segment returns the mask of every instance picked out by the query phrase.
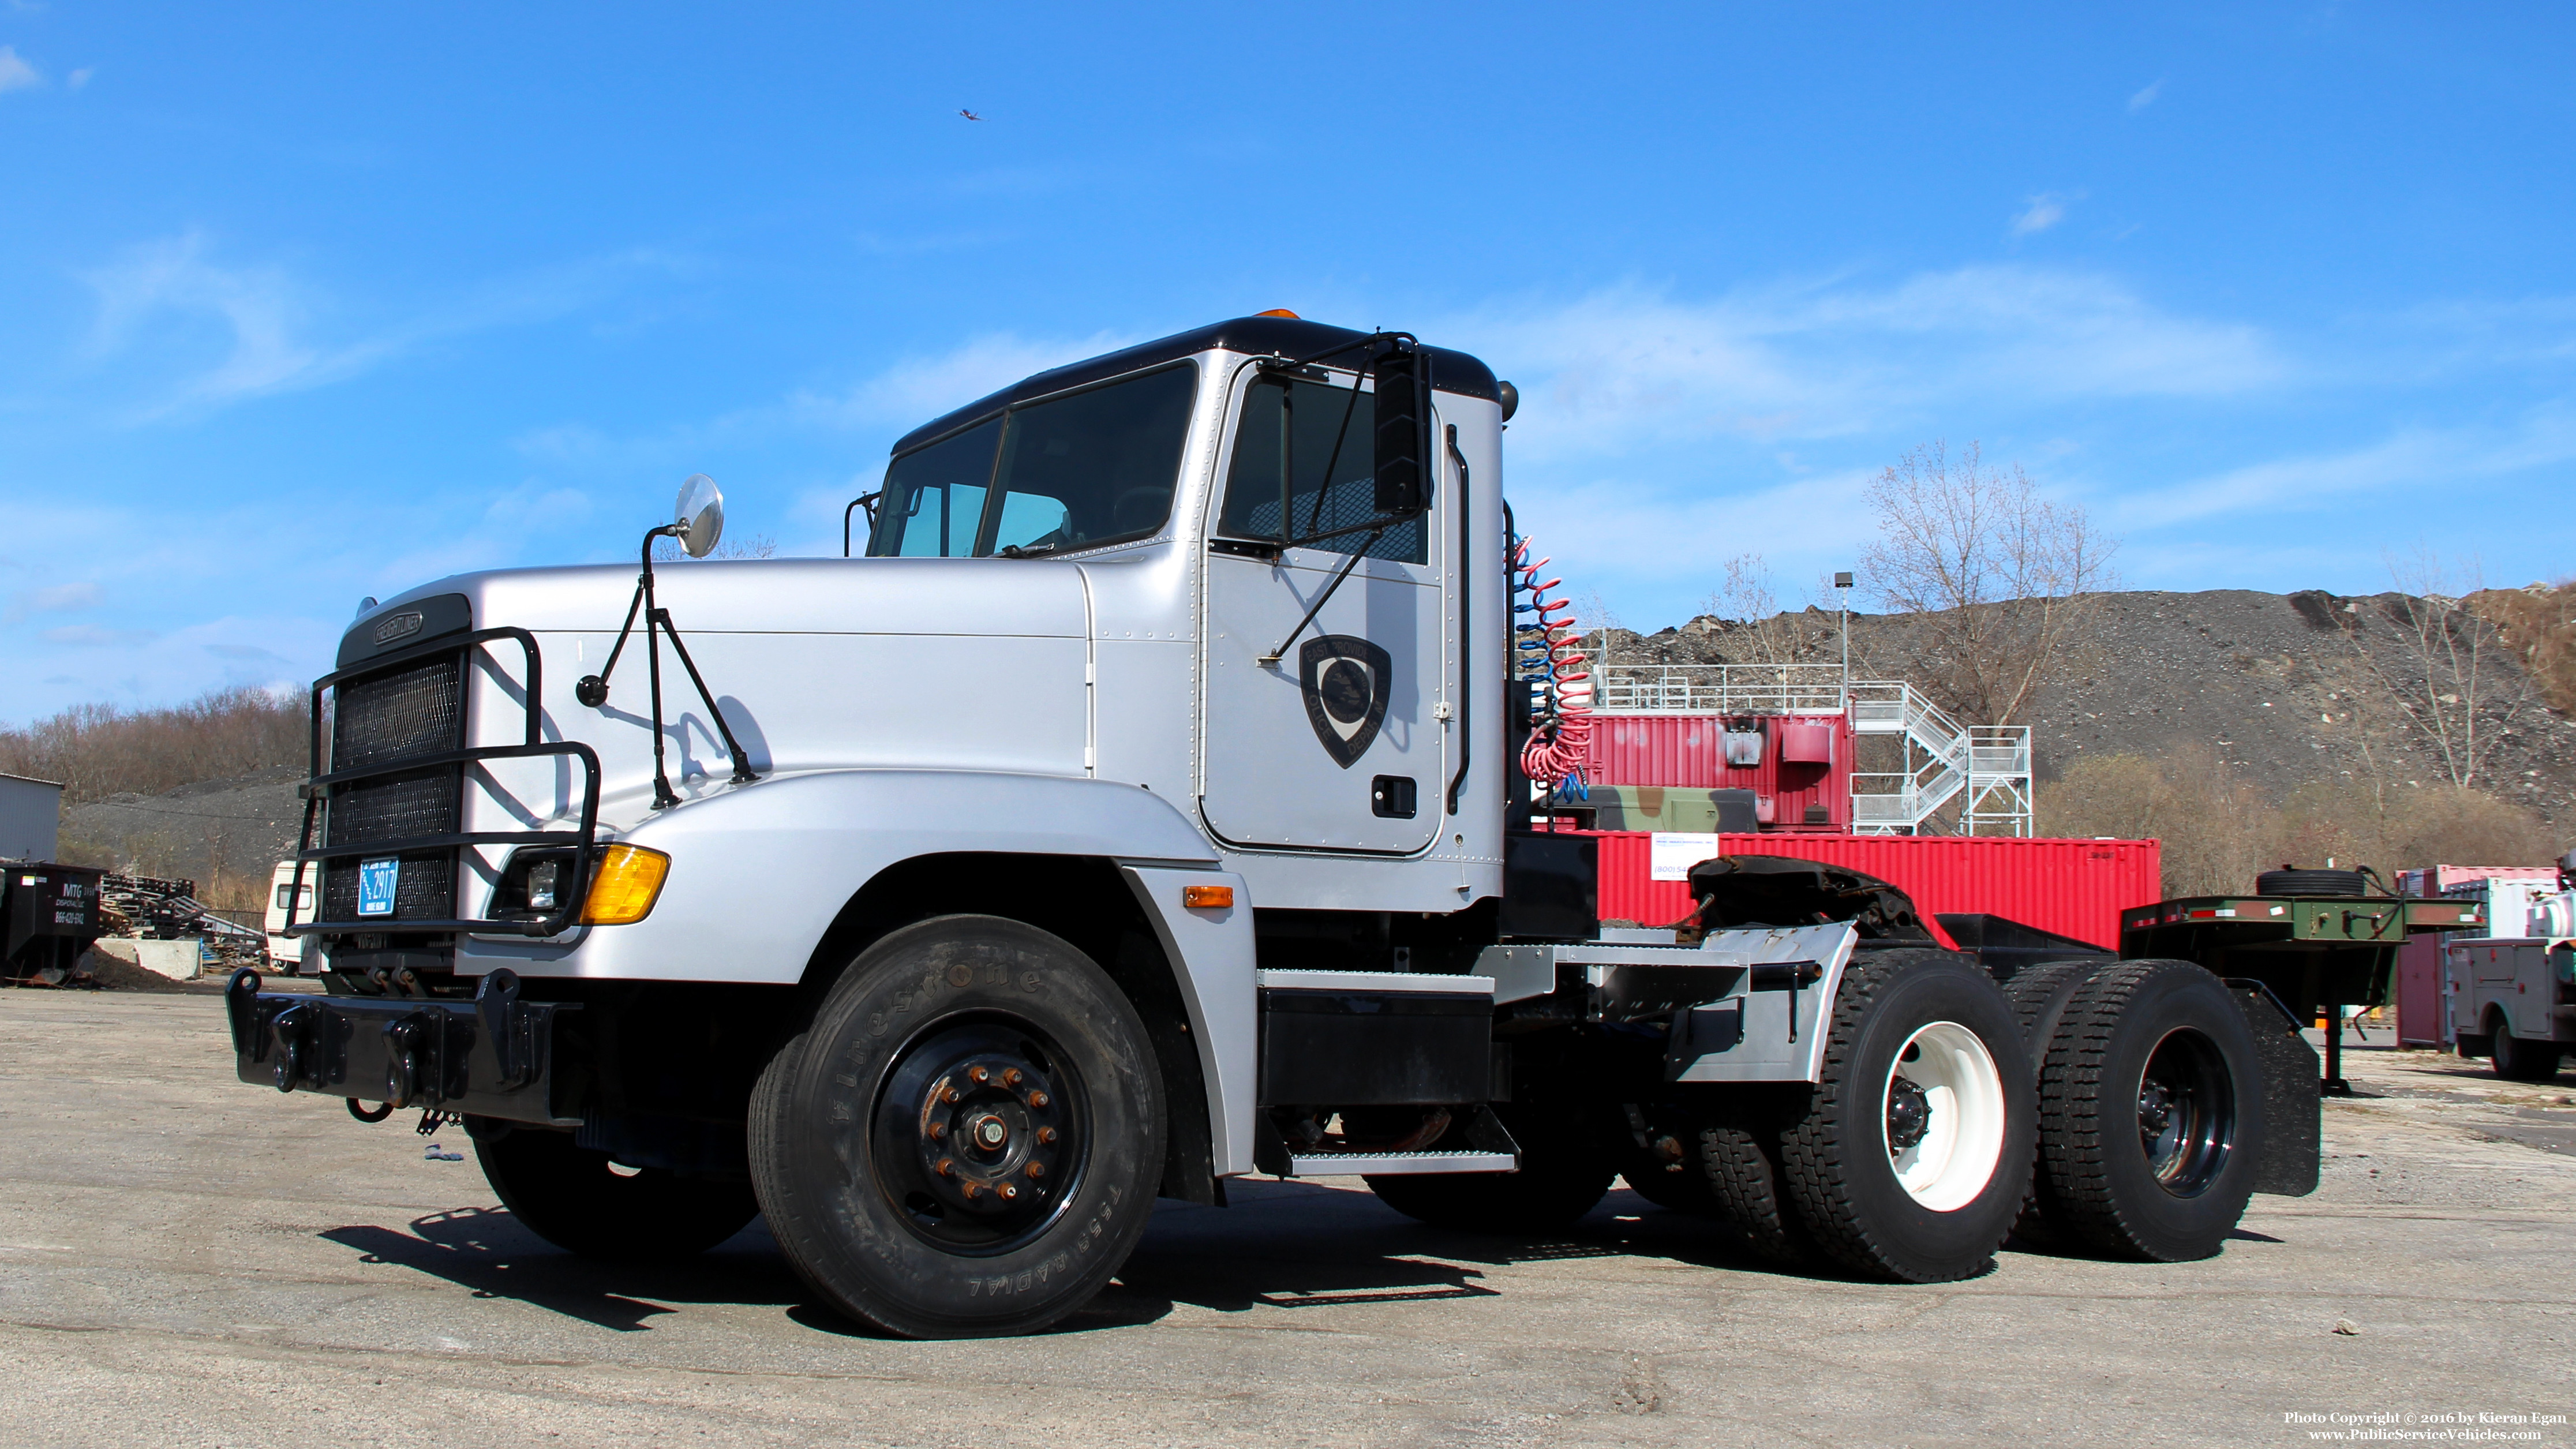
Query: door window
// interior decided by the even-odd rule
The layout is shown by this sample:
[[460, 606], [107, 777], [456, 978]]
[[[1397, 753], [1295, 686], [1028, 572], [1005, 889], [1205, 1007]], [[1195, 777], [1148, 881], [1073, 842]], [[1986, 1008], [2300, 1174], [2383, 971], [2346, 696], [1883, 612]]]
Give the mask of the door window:
[[1302, 546], [1343, 554], [1365, 550], [1365, 557], [1416, 564], [1427, 563], [1427, 537], [1424, 515], [1387, 528], [1372, 544], [1368, 528], [1355, 528], [1376, 517], [1373, 465], [1374, 408], [1370, 397], [1356, 388], [1322, 380], [1273, 375], [1256, 380], [1247, 390], [1219, 522], [1219, 532], [1232, 537], [1281, 543], [1322, 533], [1333, 534]]

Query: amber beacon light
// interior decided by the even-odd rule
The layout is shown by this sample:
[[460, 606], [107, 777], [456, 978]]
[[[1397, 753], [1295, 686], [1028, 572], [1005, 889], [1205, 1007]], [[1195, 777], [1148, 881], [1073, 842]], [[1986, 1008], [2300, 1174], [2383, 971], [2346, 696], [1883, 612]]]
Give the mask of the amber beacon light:
[[595, 865], [581, 916], [584, 925], [621, 925], [640, 921], [650, 912], [666, 879], [671, 857], [656, 850], [625, 844], [607, 846]]

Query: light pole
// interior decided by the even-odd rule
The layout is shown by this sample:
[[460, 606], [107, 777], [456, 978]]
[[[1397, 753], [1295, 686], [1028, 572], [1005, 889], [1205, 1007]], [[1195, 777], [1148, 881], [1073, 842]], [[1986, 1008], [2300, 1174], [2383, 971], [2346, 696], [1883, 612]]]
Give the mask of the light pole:
[[1834, 584], [1840, 600], [1840, 619], [1838, 631], [1841, 639], [1842, 661], [1842, 691], [1846, 712], [1849, 707], [1849, 662], [1848, 607], [1849, 593], [1854, 583], [1854, 573], [1841, 570], [1834, 575]]

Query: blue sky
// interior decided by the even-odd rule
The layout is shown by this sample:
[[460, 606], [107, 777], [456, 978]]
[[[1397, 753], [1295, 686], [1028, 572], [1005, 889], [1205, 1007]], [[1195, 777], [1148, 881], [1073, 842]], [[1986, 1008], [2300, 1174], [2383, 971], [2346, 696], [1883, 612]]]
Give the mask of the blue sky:
[[733, 528], [797, 553], [837, 553], [840, 511], [907, 427], [1039, 366], [1268, 306], [1344, 324], [1397, 326], [1483, 355], [1525, 392], [1506, 458], [1516, 512], [1580, 592], [1647, 629], [1697, 613], [1726, 555], [1762, 553], [1791, 597], [1868, 542], [1865, 481], [1916, 443], [1975, 440], [2117, 534], [2132, 587], [2379, 590], [2389, 550], [2424, 544], [2505, 584], [2569, 573], [2576, 455], [2576, 90], [2566, 83], [2576, 16], [2558, 6], [1865, 7], [1848, 5], [1131, 7], [1104, 21], [1069, 8], [552, 6], [162, 6], [0, 1], [0, 720], [98, 699], [138, 705], [320, 673], [356, 600], [466, 568], [622, 558], [692, 470], [725, 484]]

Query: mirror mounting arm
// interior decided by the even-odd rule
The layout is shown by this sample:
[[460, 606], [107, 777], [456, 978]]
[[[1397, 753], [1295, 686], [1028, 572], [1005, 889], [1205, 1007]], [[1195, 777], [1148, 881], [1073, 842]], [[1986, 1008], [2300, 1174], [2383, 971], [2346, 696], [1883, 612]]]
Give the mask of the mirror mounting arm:
[[659, 606], [655, 594], [656, 579], [652, 554], [655, 541], [663, 537], [685, 537], [685, 528], [675, 523], [648, 530], [642, 539], [639, 581], [610, 656], [600, 672], [577, 681], [575, 696], [586, 707], [601, 708], [609, 697], [608, 677], [613, 673], [640, 612], [647, 630], [648, 685], [654, 752], [654, 810], [668, 809], [681, 803], [669, 782], [658, 645], [661, 636], [667, 635], [733, 761], [732, 781], [739, 784], [758, 779], [687, 651], [667, 609]]
[[1368, 552], [1385, 532], [1385, 527], [1381, 526], [1370, 533], [1359, 549], [1353, 552], [1285, 639], [1273, 650], [1257, 659], [1263, 665], [1276, 665]]

